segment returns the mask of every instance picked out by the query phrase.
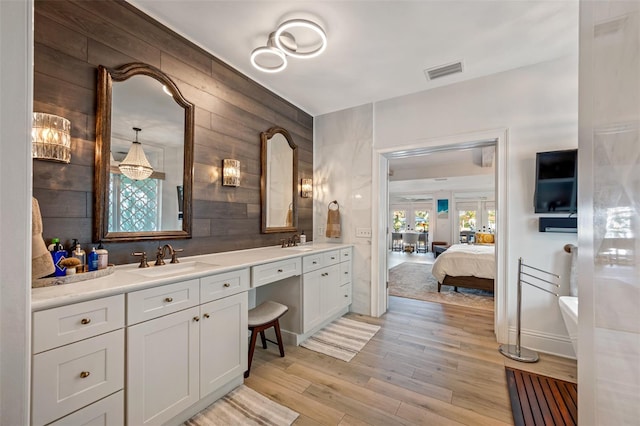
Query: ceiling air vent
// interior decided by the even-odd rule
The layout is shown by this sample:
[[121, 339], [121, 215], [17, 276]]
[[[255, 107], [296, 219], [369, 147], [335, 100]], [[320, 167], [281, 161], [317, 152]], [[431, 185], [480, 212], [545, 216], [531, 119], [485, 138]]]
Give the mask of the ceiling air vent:
[[424, 70], [426, 76], [428, 80], [432, 80], [443, 77], [453, 74], [462, 72], [463, 70], [462, 62], [458, 62], [450, 64], [436, 67]]

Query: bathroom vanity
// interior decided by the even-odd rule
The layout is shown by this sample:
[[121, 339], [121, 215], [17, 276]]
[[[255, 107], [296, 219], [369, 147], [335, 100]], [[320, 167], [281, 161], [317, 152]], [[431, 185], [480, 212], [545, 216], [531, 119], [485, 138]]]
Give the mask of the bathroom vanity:
[[273, 300], [287, 305], [290, 311], [280, 319], [283, 336], [288, 343], [298, 344], [325, 325], [348, 311], [351, 300], [352, 246], [326, 243], [285, 248], [270, 247], [183, 258], [180, 263], [139, 269], [137, 264], [118, 266], [112, 275], [72, 284], [32, 289], [33, 332], [32, 425], [78, 425], [99, 421], [105, 424], [178, 424], [204, 408], [243, 382], [243, 374], [247, 367], [247, 311], [264, 300]]

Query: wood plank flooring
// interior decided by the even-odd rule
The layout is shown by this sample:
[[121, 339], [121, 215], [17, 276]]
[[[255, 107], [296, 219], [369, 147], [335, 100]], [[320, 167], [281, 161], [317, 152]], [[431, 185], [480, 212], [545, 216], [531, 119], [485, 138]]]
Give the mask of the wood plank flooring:
[[500, 355], [493, 331], [493, 313], [470, 308], [392, 297], [388, 313], [378, 319], [349, 313], [348, 318], [379, 325], [381, 329], [354, 359], [348, 363], [300, 347], [286, 346], [284, 358], [280, 358], [275, 345], [269, 345], [269, 350], [256, 349], [250, 377], [244, 381], [246, 385], [268, 397], [300, 413], [295, 425], [410, 425], [414, 424], [447, 425], [512, 425], [513, 421], [505, 372], [505, 365], [572, 382], [577, 381], [576, 361], [542, 354], [540, 362], [533, 364], [517, 363]]

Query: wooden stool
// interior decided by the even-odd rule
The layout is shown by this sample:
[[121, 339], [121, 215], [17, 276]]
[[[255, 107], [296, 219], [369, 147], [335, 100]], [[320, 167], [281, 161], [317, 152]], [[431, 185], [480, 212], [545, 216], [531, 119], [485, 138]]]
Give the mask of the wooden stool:
[[281, 357], [284, 357], [284, 350], [279, 323], [279, 318], [288, 311], [288, 307], [279, 303], [272, 301], [267, 301], [248, 311], [248, 327], [251, 332], [248, 359], [248, 366], [247, 370], [244, 374], [245, 378], [249, 377], [251, 365], [257, 338], [257, 333], [260, 333], [263, 348], [267, 349], [267, 340], [264, 331], [274, 326], [277, 342], [270, 341], [278, 344]]

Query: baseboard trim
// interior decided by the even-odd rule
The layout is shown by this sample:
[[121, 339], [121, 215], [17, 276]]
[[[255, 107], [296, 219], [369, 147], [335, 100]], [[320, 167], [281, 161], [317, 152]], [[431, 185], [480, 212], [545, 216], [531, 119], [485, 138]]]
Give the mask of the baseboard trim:
[[[540, 352], [570, 359], [576, 359], [575, 353], [570, 339], [566, 336], [549, 333], [545, 333], [532, 330], [527, 330], [521, 329], [521, 346]], [[515, 327], [509, 327], [509, 343], [514, 344], [516, 340], [516, 331]]]

